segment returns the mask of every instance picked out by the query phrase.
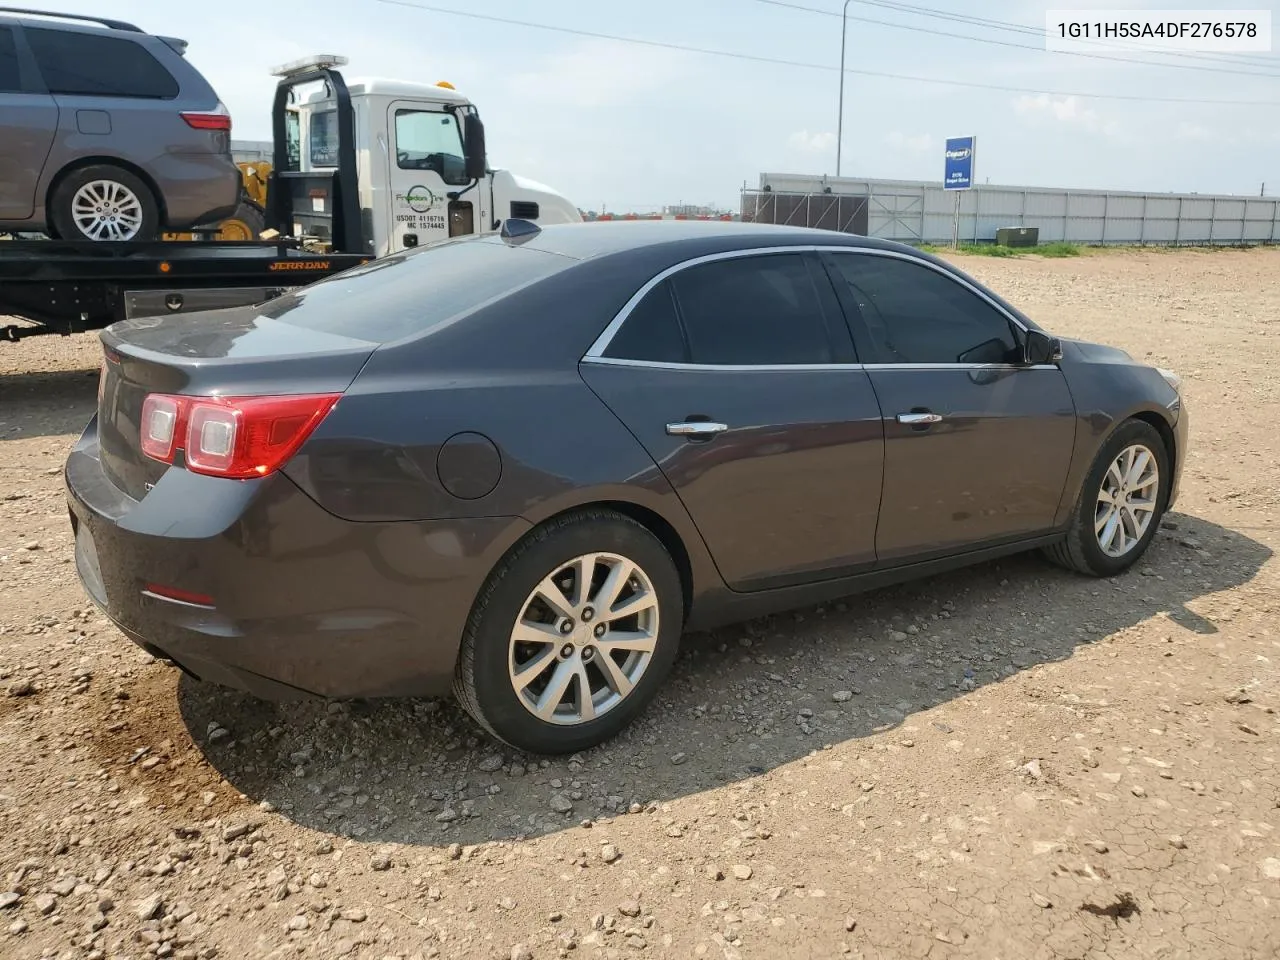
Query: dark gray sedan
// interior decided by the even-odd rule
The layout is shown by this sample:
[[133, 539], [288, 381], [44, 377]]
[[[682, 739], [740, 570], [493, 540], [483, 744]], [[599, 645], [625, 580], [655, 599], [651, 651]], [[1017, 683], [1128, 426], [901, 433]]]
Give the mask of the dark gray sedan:
[[119, 323], [105, 331], [99, 409], [65, 466], [78, 570], [88, 592], [131, 639], [194, 676], [270, 697], [436, 695], [452, 689], [483, 728], [518, 748], [546, 753], [582, 750], [618, 732], [650, 701], [672, 665], [682, 633], [1038, 547], [1054, 562], [1095, 577], [1119, 574], [1141, 558], [1174, 497], [1186, 452], [1187, 420], [1176, 377], [1108, 347], [1051, 337], [1014, 307], [952, 266], [906, 246], [829, 232], [748, 225], [665, 222], [536, 226], [509, 220], [500, 235], [456, 240], [379, 260], [255, 308]]

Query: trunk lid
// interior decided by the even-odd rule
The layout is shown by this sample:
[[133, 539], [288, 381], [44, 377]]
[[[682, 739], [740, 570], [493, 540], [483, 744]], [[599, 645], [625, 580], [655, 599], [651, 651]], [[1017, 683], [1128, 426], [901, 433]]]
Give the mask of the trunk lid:
[[345, 392], [378, 344], [338, 334], [301, 328], [262, 316], [256, 307], [245, 307], [168, 317], [143, 318], [116, 323], [103, 332], [104, 360], [99, 400], [98, 429], [103, 468], [112, 482], [129, 496], [140, 500], [170, 467], [141, 453], [141, 410], [148, 393], [233, 397]]

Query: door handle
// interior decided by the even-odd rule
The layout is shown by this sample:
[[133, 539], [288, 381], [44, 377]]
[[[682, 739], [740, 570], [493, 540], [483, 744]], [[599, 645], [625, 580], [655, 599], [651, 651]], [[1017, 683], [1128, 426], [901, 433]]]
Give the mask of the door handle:
[[680, 436], [695, 439], [708, 439], [727, 430], [729, 425], [723, 423], [710, 421], [688, 421], [684, 422], [669, 423], [666, 426], [666, 434], [673, 436]]
[[942, 415], [930, 412], [899, 413], [896, 418], [899, 423], [910, 425], [926, 425], [940, 422], [944, 419]]

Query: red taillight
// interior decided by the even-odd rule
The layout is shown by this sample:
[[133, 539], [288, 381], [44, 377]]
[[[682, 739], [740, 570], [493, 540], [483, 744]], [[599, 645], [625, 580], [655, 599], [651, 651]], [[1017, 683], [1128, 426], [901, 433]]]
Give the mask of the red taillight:
[[[276, 470], [297, 450], [339, 399], [339, 394], [229, 398], [191, 397], [151, 394], [144, 401], [142, 418], [143, 452], [155, 459], [171, 463], [178, 448], [184, 450], [187, 468], [193, 472], [239, 479], [262, 477]], [[163, 447], [165, 425], [171, 421], [174, 427], [169, 447]], [[149, 445], [149, 433], [159, 434]]]
[[220, 105], [218, 110], [213, 112], [182, 112], [181, 115], [187, 124], [194, 129], [223, 131], [230, 132], [232, 128], [232, 119], [228, 112]]

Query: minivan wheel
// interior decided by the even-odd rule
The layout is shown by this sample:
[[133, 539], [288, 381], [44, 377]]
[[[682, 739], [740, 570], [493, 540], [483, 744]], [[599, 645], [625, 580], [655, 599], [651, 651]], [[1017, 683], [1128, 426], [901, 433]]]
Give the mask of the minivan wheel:
[[70, 173], [55, 188], [50, 203], [49, 218], [58, 237], [64, 240], [122, 241], [144, 241], [156, 239], [160, 226], [159, 207], [151, 191], [139, 177], [127, 170], [110, 165], [100, 164], [81, 168]]
[[1102, 447], [1084, 483], [1068, 535], [1063, 542], [1046, 548], [1044, 553], [1056, 564], [1093, 576], [1111, 576], [1127, 570], [1143, 556], [1154, 537], [1167, 504], [1171, 475], [1168, 452], [1159, 433], [1150, 424], [1132, 419], [1119, 427]]
[[455, 675], [455, 693], [463, 707], [492, 735], [516, 748], [538, 754], [572, 753], [594, 746], [618, 734], [650, 703], [675, 660], [683, 622], [683, 594], [677, 569], [662, 543], [642, 525], [612, 510], [590, 509], [561, 517], [535, 530], [501, 562], [485, 583], [468, 622]]

